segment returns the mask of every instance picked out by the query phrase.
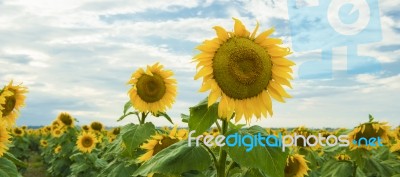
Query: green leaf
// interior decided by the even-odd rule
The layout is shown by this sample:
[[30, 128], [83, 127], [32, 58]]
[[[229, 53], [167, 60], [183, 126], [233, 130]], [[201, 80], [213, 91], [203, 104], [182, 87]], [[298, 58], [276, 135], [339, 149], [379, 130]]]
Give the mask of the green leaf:
[[131, 156], [133, 155], [134, 150], [138, 148], [143, 142], [150, 138], [151, 135], [155, 134], [155, 126], [150, 122], [140, 125], [130, 124], [126, 125], [123, 127], [121, 132], [123, 141]]
[[354, 167], [351, 161], [338, 161], [334, 159], [331, 160], [324, 163], [321, 170], [322, 172], [321, 176], [326, 177], [338, 177], [336, 176], [345, 177], [352, 177], [353, 175]]
[[247, 169], [242, 173], [241, 177], [265, 177], [265, 175], [258, 169]]
[[165, 118], [172, 124], [174, 124], [171, 118], [167, 113], [163, 112], [159, 112], [155, 115], [153, 115], [157, 117], [161, 116]]
[[201, 102], [197, 105], [193, 107], [190, 108], [190, 110], [189, 127], [190, 131], [195, 130], [194, 136], [197, 136], [208, 130], [214, 123], [217, 120], [218, 116], [218, 105], [219, 104], [215, 103], [209, 107], [208, 108], [207, 98]]
[[183, 114], [181, 114], [182, 122], [187, 123], [189, 122], [189, 115]]
[[124, 108], [123, 114], [125, 115], [129, 109], [130, 108], [132, 107], [132, 104], [130, 100], [125, 103]]
[[377, 159], [373, 158], [369, 158], [371, 159], [366, 159], [366, 164], [364, 169], [362, 170], [367, 173], [365, 174], [370, 174], [375, 176], [390, 177], [393, 175], [394, 169], [392, 169], [389, 165], [382, 163]]
[[375, 119], [374, 118], [370, 113], [369, 115], [369, 122], [371, 122]]
[[0, 176], [5, 177], [14, 177], [19, 176], [19, 174], [17, 168], [14, 163], [6, 158], [2, 157], [4, 158], [0, 158]]
[[126, 166], [125, 163], [121, 163], [117, 165], [108, 175], [108, 177], [128, 177], [132, 176], [133, 172], [138, 168], [135, 166]]
[[128, 113], [121, 116], [117, 121], [121, 121], [128, 116], [133, 114], [137, 116], [139, 116], [139, 114], [136, 110], [135, 112], [128, 112]]
[[235, 125], [235, 124], [229, 121], [228, 120], [229, 127], [230, 129], [239, 130], [243, 128], [245, 126], [247, 125], [245, 124], [239, 124]]
[[[227, 151], [230, 157], [237, 163], [243, 167], [260, 169], [265, 175], [277, 177], [284, 177], [284, 170], [286, 163], [286, 159], [288, 155], [287, 152], [282, 152], [282, 149], [279, 147], [264, 147], [259, 145], [253, 147], [253, 149], [246, 153], [246, 146], [233, 146], [231, 147], [226, 145], [224, 147]], [[236, 131], [237, 130], [232, 130], [227, 133], [227, 138], [231, 134], [237, 133], [243, 137], [245, 135], [253, 135], [248, 132], [244, 130]], [[251, 144], [249, 139], [245, 138], [247, 144]]]
[[7, 152], [6, 152], [2, 155], [5, 155], [3, 156], [14, 163], [14, 164], [19, 166], [20, 167], [27, 168], [28, 166], [28, 165], [15, 157], [14, 155]]
[[150, 173], [159, 173], [169, 175], [179, 175], [185, 172], [192, 170], [202, 171], [208, 168], [211, 164], [211, 158], [207, 151], [201, 146], [188, 146], [188, 141], [184, 140], [174, 144], [163, 150], [159, 152], [148, 161], [142, 164], [135, 172], [132, 176], [136, 176], [140, 175], [145, 176]]

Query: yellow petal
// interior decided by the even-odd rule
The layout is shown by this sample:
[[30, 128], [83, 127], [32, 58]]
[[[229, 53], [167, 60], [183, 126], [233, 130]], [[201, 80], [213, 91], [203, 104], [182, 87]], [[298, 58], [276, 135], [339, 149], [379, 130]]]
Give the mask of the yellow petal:
[[271, 60], [274, 64], [284, 66], [294, 66], [295, 64], [294, 62], [285, 58], [281, 57], [271, 57]]
[[199, 88], [199, 92], [204, 92], [211, 89], [211, 82], [210, 81], [206, 81], [205, 83], [204, 81], [200, 89]]
[[281, 97], [277, 91], [270, 87], [269, 86], [268, 91], [271, 96], [271, 97], [280, 102], [285, 103], [284, 99]]
[[242, 37], [246, 37], [250, 34], [249, 33], [246, 29], [242, 22], [239, 20], [235, 18], [232, 19], [235, 21], [234, 27], [234, 31], [235, 35]]
[[146, 73], [148, 75], [153, 76], [153, 72], [152, 74], [150, 66], [147, 66]]
[[259, 43], [258, 44], [265, 40], [265, 39], [275, 31], [274, 28], [272, 28], [268, 30], [263, 32], [256, 37], [255, 42], [255, 43]]
[[212, 90], [210, 94], [209, 93], [208, 102], [208, 107], [209, 107], [217, 101], [217, 100], [221, 95], [221, 91], [218, 89], [214, 90]]
[[293, 78], [289, 73], [280, 71], [278, 70], [274, 67], [272, 67], [272, 74], [274, 78], [274, 74], [275, 75], [282, 78], [290, 79], [292, 80]]
[[219, 26], [215, 26], [213, 29], [215, 30], [218, 37], [221, 41], [221, 42], [225, 42], [229, 37], [228, 32], [223, 28]]
[[259, 23], [257, 22], [256, 26], [250, 37], [250, 39], [255, 39], [255, 36], [259, 27]]
[[264, 103], [267, 107], [267, 109], [271, 117], [273, 114], [272, 105], [272, 101], [268, 92], [264, 90], [262, 93], [262, 99], [264, 102]]
[[[274, 80], [282, 85], [285, 85], [289, 87], [290, 88], [292, 88], [292, 85], [291, 84], [287, 79], [279, 77], [273, 77]], [[275, 74], [274, 76], [276, 76]]]
[[197, 73], [194, 78], [196, 80], [201, 77], [211, 74], [213, 71], [211, 67], [204, 67], [200, 69]]
[[273, 45], [281, 44], [283, 43], [281, 39], [273, 38], [268, 38], [266, 39], [259, 44], [259, 45], [263, 47], [267, 47]]
[[282, 87], [282, 86], [274, 81], [270, 81], [268, 86], [270, 86], [271, 87], [279, 93], [279, 95], [283, 96], [281, 97], [291, 98], [291, 97]]

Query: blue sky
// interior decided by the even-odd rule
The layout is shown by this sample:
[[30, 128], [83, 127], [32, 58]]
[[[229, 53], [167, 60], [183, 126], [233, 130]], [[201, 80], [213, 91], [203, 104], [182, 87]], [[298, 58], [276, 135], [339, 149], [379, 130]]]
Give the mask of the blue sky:
[[[195, 64], [190, 61], [197, 52], [194, 48], [204, 40], [214, 37], [213, 26], [218, 25], [233, 30], [232, 17], [240, 18], [251, 31], [258, 20], [261, 25], [260, 30], [276, 27], [274, 36], [284, 40], [285, 46], [292, 47], [292, 38], [296, 34], [291, 32], [287, 1], [212, 1], [144, 1], [105, 1], [83, 0], [79, 1], [27, 0], [0, 1], [0, 84], [5, 85], [11, 78], [17, 83], [22, 83], [30, 89], [26, 102], [27, 106], [23, 109], [17, 123], [21, 125], [47, 125], [62, 111], [68, 111], [79, 120], [79, 124], [86, 124], [96, 120], [104, 122], [108, 127], [137, 121], [133, 117], [123, 122], [116, 122], [122, 111], [123, 105], [128, 99], [127, 93], [129, 86], [125, 84], [136, 69], [159, 61], [167, 68], [173, 70], [178, 81], [178, 98], [169, 113], [177, 124], [184, 125], [180, 120], [180, 113], [188, 114], [188, 108], [203, 99], [207, 94], [197, 92], [202, 81], [194, 81]], [[308, 127], [352, 127], [367, 120], [369, 112], [379, 120], [388, 122], [393, 126], [400, 125], [400, 110], [397, 103], [400, 98], [400, 21], [399, 4], [394, 1], [380, 1], [379, 8], [380, 27], [382, 31], [381, 40], [356, 46], [359, 54], [376, 58], [382, 67], [377, 73], [347, 74], [346, 46], [339, 46], [332, 49], [333, 77], [322, 79], [300, 79], [298, 69], [304, 62], [321, 59], [321, 50], [303, 51], [295, 51], [289, 58], [296, 62], [293, 85], [294, 89], [288, 91], [294, 96], [284, 104], [274, 102], [274, 117], [260, 120], [251, 123], [269, 127], [290, 127], [304, 125]], [[300, 29], [312, 29], [319, 24], [318, 19], [301, 24]], [[165, 120], [154, 118], [148, 118], [157, 125], [169, 125]], [[308, 0], [305, 4], [319, 2], [315, 0]]]

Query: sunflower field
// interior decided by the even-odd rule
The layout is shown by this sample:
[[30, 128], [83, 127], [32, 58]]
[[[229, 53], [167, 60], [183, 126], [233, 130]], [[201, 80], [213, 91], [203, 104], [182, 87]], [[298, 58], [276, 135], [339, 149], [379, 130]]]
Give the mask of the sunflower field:
[[[174, 77], [174, 72], [157, 63], [136, 70], [127, 81], [129, 87], [127, 101], [118, 120], [129, 119], [137, 119], [138, 124], [132, 123], [119, 127], [106, 127], [101, 121], [95, 121], [87, 125], [78, 125], [78, 120], [72, 115], [66, 112], [60, 112], [56, 118], [46, 126], [36, 129], [25, 126], [18, 127], [15, 123], [29, 90], [22, 84], [15, 84], [12, 80], [0, 89], [0, 177], [30, 176], [32, 154], [37, 154], [45, 171], [35, 176], [66, 177], [124, 177], [137, 176], [170, 177], [180, 176], [189, 177], [317, 177], [400, 177], [400, 126], [393, 127], [369, 114], [364, 123], [357, 125], [352, 129], [313, 129], [305, 127], [285, 128], [262, 127], [255, 124], [253, 119], [259, 119], [273, 116], [272, 100], [283, 103], [291, 96], [284, 88], [292, 88], [291, 82], [294, 62], [287, 58], [292, 53], [289, 48], [282, 47], [282, 40], [268, 37], [274, 32], [273, 28], [258, 33], [259, 25], [250, 33], [239, 19], [233, 18], [235, 28], [230, 32], [220, 26], [215, 26], [216, 37], [203, 42], [197, 48], [200, 52], [192, 58], [197, 70], [194, 80], [202, 79], [201, 92], [209, 92], [208, 97], [189, 108], [188, 113], [182, 113], [180, 120], [188, 126], [179, 127], [173, 123], [178, 118], [171, 118], [166, 112], [173, 107], [177, 94], [177, 81]], [[266, 144], [274, 144], [278, 146], [259, 146], [262, 142], [248, 137], [286, 137], [299, 135], [306, 137], [319, 137], [325, 139], [318, 142], [308, 139], [264, 139]], [[340, 137], [346, 135], [344, 141], [348, 142], [348, 146], [330, 145], [337, 144], [337, 140], [328, 137]], [[230, 136], [241, 137], [239, 144], [230, 146], [234, 142], [223, 139]], [[156, 123], [160, 119], [167, 119], [172, 125], [163, 127]], [[239, 120], [245, 120], [246, 124], [239, 124]], [[286, 147], [282, 144], [292, 144]], [[220, 145], [224, 140], [225, 146]]]

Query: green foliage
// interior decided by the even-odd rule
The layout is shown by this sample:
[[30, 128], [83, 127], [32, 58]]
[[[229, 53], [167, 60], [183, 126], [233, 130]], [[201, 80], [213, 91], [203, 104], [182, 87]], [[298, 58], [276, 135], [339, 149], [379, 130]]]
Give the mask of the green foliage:
[[[279, 147], [268, 147], [256, 146], [250, 151], [246, 153], [246, 146], [234, 146], [232, 147], [226, 146], [224, 147], [227, 151], [232, 160], [239, 164], [242, 167], [259, 169], [262, 172], [267, 175], [277, 177], [284, 177], [284, 170], [287, 156], [288, 156], [287, 152], [282, 152], [282, 149]], [[253, 135], [255, 129], [260, 129], [257, 127], [253, 127], [248, 129], [234, 130], [228, 131], [227, 135], [238, 133], [242, 137], [246, 135]], [[251, 144], [250, 139], [246, 139], [246, 144]], [[264, 133], [266, 133], [264, 129]]]
[[206, 149], [201, 146], [187, 146], [188, 142], [186, 141], [181, 141], [174, 144], [163, 150], [158, 153], [148, 161], [142, 164], [133, 174], [133, 176], [146, 175], [150, 173], [159, 173], [169, 175], [179, 175], [185, 172], [192, 170], [196, 170], [201, 171], [207, 169], [211, 164], [211, 158], [208, 153]]
[[21, 176], [18, 172], [16, 165], [10, 160], [4, 157], [1, 157], [0, 160], [0, 176], [3, 177], [16, 177]]
[[151, 123], [146, 123], [142, 125], [130, 124], [124, 126], [121, 131], [122, 137], [122, 139], [130, 156], [133, 156], [134, 153], [139, 146], [153, 135], [155, 134], [155, 126]]
[[207, 98], [206, 98], [197, 105], [193, 107], [190, 108], [190, 113], [188, 127], [189, 125], [189, 131], [195, 130], [194, 136], [200, 135], [201, 134], [206, 131], [217, 121], [218, 115], [218, 104], [216, 103], [212, 105], [209, 108], [208, 105]]

